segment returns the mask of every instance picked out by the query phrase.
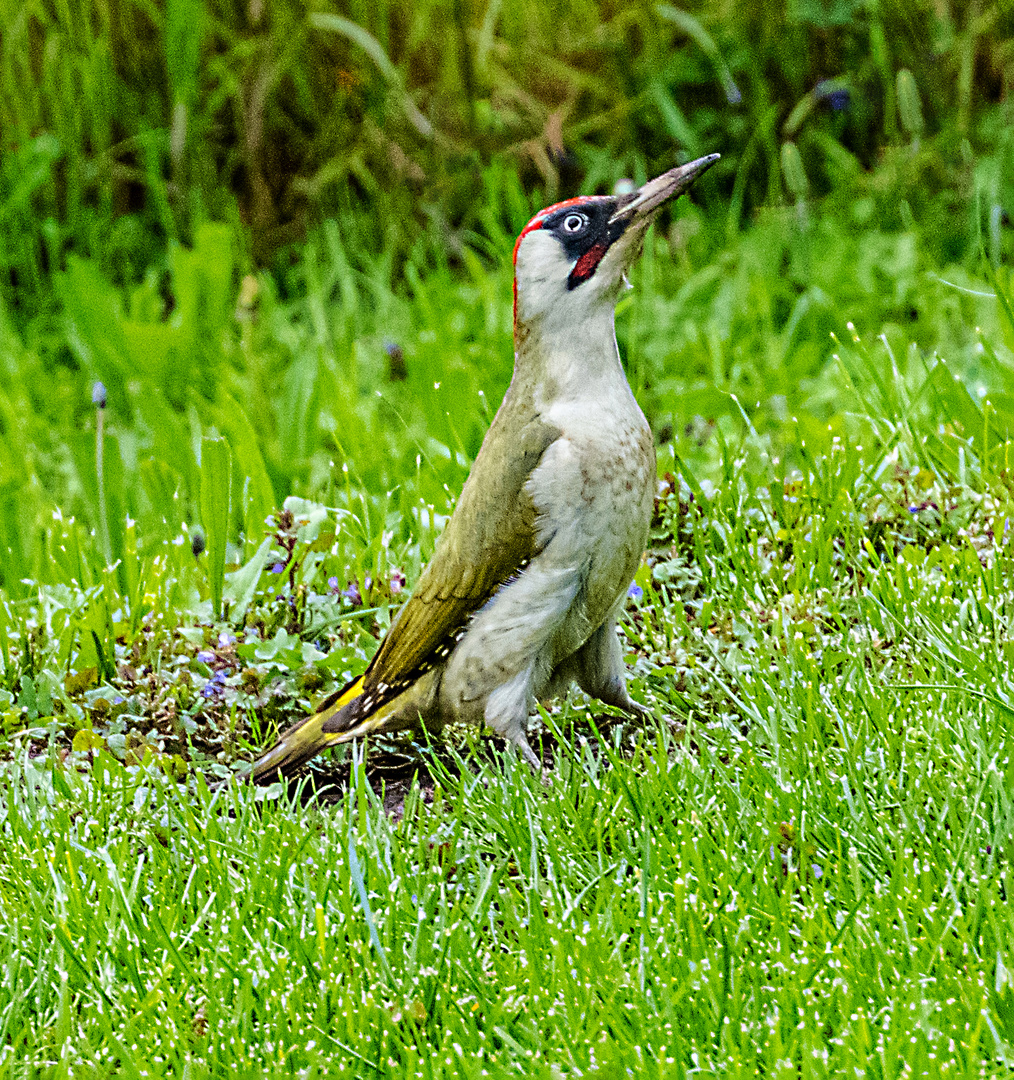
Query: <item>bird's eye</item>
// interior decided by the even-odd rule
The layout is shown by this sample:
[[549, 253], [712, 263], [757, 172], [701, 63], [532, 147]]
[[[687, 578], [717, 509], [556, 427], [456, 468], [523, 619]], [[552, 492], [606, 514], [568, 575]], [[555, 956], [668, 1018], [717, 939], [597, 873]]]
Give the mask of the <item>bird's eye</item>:
[[569, 233], [576, 233], [582, 230], [587, 224], [587, 219], [583, 214], [573, 213], [567, 216], [563, 222], [563, 229]]

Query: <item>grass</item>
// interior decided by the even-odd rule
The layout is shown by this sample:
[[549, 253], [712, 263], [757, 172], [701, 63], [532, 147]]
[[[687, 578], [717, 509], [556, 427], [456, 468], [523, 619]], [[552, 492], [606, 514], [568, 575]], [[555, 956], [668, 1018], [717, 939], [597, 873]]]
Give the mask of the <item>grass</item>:
[[[542, 718], [542, 743], [555, 775], [548, 787], [483, 733], [452, 731], [435, 747], [395, 739], [316, 763], [304, 787], [208, 791], [204, 777], [222, 776], [366, 660], [430, 550], [506, 374], [510, 296], [506, 277], [420, 275], [410, 299], [377, 290], [383, 319], [331, 304], [340, 271], [311, 248], [301, 272], [321, 284], [287, 303], [260, 277], [258, 307], [217, 303], [234, 336], [212, 340], [212, 397], [190, 384], [177, 439], [159, 466], [144, 410], [156, 379], [108, 378], [105, 470], [112, 567], [91, 530], [67, 511], [40, 523], [32, 581], [11, 580], [2, 604], [4, 771], [2, 790], [0, 1076], [315, 1074], [613, 1076], [630, 1067], [638, 1075], [1005, 1075], [1014, 1063], [1010, 662], [1010, 390], [1014, 337], [1006, 272], [934, 266], [915, 231], [849, 233], [830, 215], [802, 231], [776, 214], [697, 267], [708, 234], [690, 206], [651, 245], [619, 324], [632, 381], [654, 420], [663, 482], [651, 541], [624, 627], [634, 694], [652, 708], [655, 722], [639, 727], [576, 697]], [[110, 299], [108, 311], [68, 322], [84, 388], [123, 358], [98, 352], [98, 326], [122, 335], [185, 332], [188, 317], [137, 319]], [[202, 419], [231, 399], [259, 418], [255, 458]], [[256, 530], [255, 470], [302, 491]], [[36, 460], [74, 462], [83, 479], [95, 459], [63, 450], [51, 431]], [[399, 325], [400, 362], [383, 349], [382, 326]], [[85, 515], [92, 504], [84, 480], [64, 489]], [[21, 430], [42, 431], [40, 413], [25, 408]], [[33, 394], [29, 340], [21, 392]]]
[[[318, 765], [306, 786], [210, 791], [188, 758], [219, 774], [244, 745], [246, 726], [285, 720], [366, 659], [387, 618], [395, 560], [413, 578], [433, 536], [386, 542], [365, 493], [340, 512], [295, 499], [274, 519], [269, 548], [223, 578], [233, 608], [216, 620], [204, 557], [179, 544], [135, 569], [141, 604], [119, 590], [116, 568], [86, 591], [51, 584], [8, 606], [7, 674], [21, 666], [2, 795], [1, 954], [8, 989], [0, 1015], [3, 1075], [457, 1075], [807, 1075], [1006, 1075], [1014, 1066], [1011, 698], [1009, 447], [995, 414], [895, 327], [872, 341], [844, 330], [818, 383], [841, 404], [828, 425], [811, 417], [779, 424], [763, 409], [698, 424], [668, 446], [672, 469], [625, 627], [635, 695], [652, 707], [656, 721], [641, 728], [576, 698], [541, 719], [554, 774], [549, 786], [481, 733], [451, 732], [447, 746], [379, 745]], [[1000, 299], [956, 294], [990, 326], [966, 352], [967, 380], [1000, 378], [1010, 360]], [[357, 546], [380, 591], [343, 597], [323, 579]], [[792, 466], [779, 440], [805, 422]], [[947, 304], [936, 305], [937, 328], [948, 334]]]
[[289, 0], [243, 6], [211, 0], [74, 0], [26, 5], [4, 0], [0, 52], [0, 226], [13, 240], [0, 246], [0, 291], [20, 327], [53, 309], [53, 278], [71, 256], [91, 258], [120, 288], [132, 286], [178, 242], [193, 246], [205, 222], [242, 223], [242, 256], [258, 265], [278, 263], [324, 221], [340, 218], [357, 251], [402, 268], [428, 242], [456, 261], [465, 247], [485, 248], [510, 226], [520, 191], [537, 191], [540, 206], [584, 188], [599, 191], [625, 175], [641, 181], [670, 165], [675, 151], [693, 157], [720, 150], [721, 212], [734, 233], [764, 206], [795, 203], [862, 184], [864, 171], [877, 165], [881, 187], [864, 194], [891, 216], [910, 210], [922, 222], [933, 205], [932, 240], [952, 257], [968, 238], [964, 220], [972, 194], [995, 260], [1005, 247], [1002, 213], [1009, 212], [1014, 145], [1009, 104], [1014, 78], [1010, 6], [998, 0], [976, 4], [914, 0], [907, 4], [780, 2], [765, 4], [639, 1], [619, 7], [583, 0], [548, 5], [417, 2], [408, 16], [396, 3], [347, 2], [341, 14]]
[[419, 748], [392, 815], [381, 775], [353, 750], [329, 793], [233, 786], [211, 794], [199, 773], [180, 784], [164, 755], [127, 765], [102, 746], [33, 756], [22, 745], [6, 768], [0, 877], [7, 998], [0, 1017], [5, 1075], [325, 1075], [648, 1075], [1006, 1075], [1014, 1065], [1011, 878], [1012, 794], [1009, 592], [1005, 489], [946, 484], [900, 462], [909, 446], [870, 459], [841, 445], [783, 488], [780, 509], [745, 455], [724, 460], [728, 481], [700, 499], [678, 483], [664, 505], [626, 629], [638, 697], [654, 706], [657, 722], [641, 728], [574, 702], [544, 718], [555, 774], [547, 787], [512, 755], [479, 738], [458, 753]]

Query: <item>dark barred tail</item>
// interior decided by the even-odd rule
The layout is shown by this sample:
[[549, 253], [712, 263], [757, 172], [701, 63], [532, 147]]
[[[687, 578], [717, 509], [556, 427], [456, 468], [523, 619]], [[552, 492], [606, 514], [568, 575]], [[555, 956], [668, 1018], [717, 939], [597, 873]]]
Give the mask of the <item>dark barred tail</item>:
[[324, 725], [360, 694], [363, 681], [361, 677], [347, 686], [335, 699], [326, 703], [325, 707], [292, 726], [282, 734], [274, 746], [259, 757], [240, 777], [255, 782], [270, 782], [279, 778], [290, 779], [299, 767], [327, 748], [349, 740], [350, 734], [345, 732], [324, 732]]

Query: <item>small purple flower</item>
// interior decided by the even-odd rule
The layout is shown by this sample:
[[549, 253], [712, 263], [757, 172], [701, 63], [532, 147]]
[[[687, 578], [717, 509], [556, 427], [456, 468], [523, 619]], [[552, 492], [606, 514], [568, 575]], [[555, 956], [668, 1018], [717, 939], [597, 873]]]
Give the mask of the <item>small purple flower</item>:
[[914, 514], [919, 513], [922, 507], [918, 505], [912, 505], [908, 507], [909, 513]]
[[113, 697], [112, 702], [113, 705], [117, 705], [122, 703], [126, 700], [122, 695], [117, 695]]
[[216, 696], [220, 688], [210, 681], [201, 689], [202, 695], [207, 698], [212, 698]]
[[340, 591], [340, 582], [338, 576], [330, 576], [327, 582], [329, 593], [332, 595], [338, 595]]
[[635, 583], [632, 583], [628, 590], [628, 596], [636, 601], [640, 601], [643, 597], [643, 589]]
[[196, 658], [200, 663], [209, 664], [213, 662], [215, 658], [215, 654], [212, 650], [206, 649], [198, 652]]
[[821, 80], [814, 89], [818, 100], [826, 102], [833, 112], [839, 113], [847, 111], [851, 104], [851, 94], [849, 89], [836, 80]]
[[390, 591], [392, 595], [398, 595], [403, 589], [406, 583], [406, 578], [404, 573], [400, 569], [396, 569], [391, 573], [390, 582]]
[[363, 601], [357, 580], [352, 580], [349, 584], [347, 588], [341, 591], [341, 596], [355, 605], [360, 605]]
[[218, 636], [218, 644], [220, 648], [225, 648], [235, 643], [237, 639], [234, 634], [224, 631]]
[[101, 381], [97, 381], [93, 386], [92, 393], [92, 403], [100, 410], [105, 409], [107, 404], [107, 394], [106, 389]]
[[277, 562], [271, 566], [271, 572], [275, 574], [282, 574], [284, 570], [284, 563], [280, 562]]
[[212, 682], [220, 686], [224, 684], [226, 681], [227, 676], [225, 671], [220, 669], [221, 670], [216, 671], [212, 677]]

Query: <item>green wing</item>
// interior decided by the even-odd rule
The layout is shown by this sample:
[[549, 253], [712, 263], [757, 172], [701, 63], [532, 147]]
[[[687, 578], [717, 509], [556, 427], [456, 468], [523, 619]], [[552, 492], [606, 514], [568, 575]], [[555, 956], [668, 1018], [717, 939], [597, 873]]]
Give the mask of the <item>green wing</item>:
[[[559, 430], [543, 422], [530, 405], [513, 405], [509, 390], [476, 460], [457, 505], [413, 593], [398, 614], [364, 675], [355, 679], [319, 704], [313, 715], [293, 727], [249, 771], [254, 780], [281, 771], [287, 774], [324, 748], [342, 740], [333, 737], [350, 731], [417, 682], [421, 676], [443, 661], [471, 616], [538, 552], [536, 511], [525, 484], [546, 450], [560, 435]], [[502, 432], [505, 427], [518, 433], [509, 443]]]
[[[559, 430], [543, 422], [537, 415], [511, 417], [510, 403], [506, 398], [475, 461], [456, 508], [410, 599], [399, 612], [364, 677], [364, 691], [373, 691], [375, 701], [407, 686], [448, 654], [458, 633], [504, 582], [521, 570], [537, 552], [536, 512], [525, 484], [547, 448], [559, 437]], [[493, 433], [498, 426], [513, 426], [518, 433], [511, 446]], [[383, 683], [386, 693], [376, 690]]]

